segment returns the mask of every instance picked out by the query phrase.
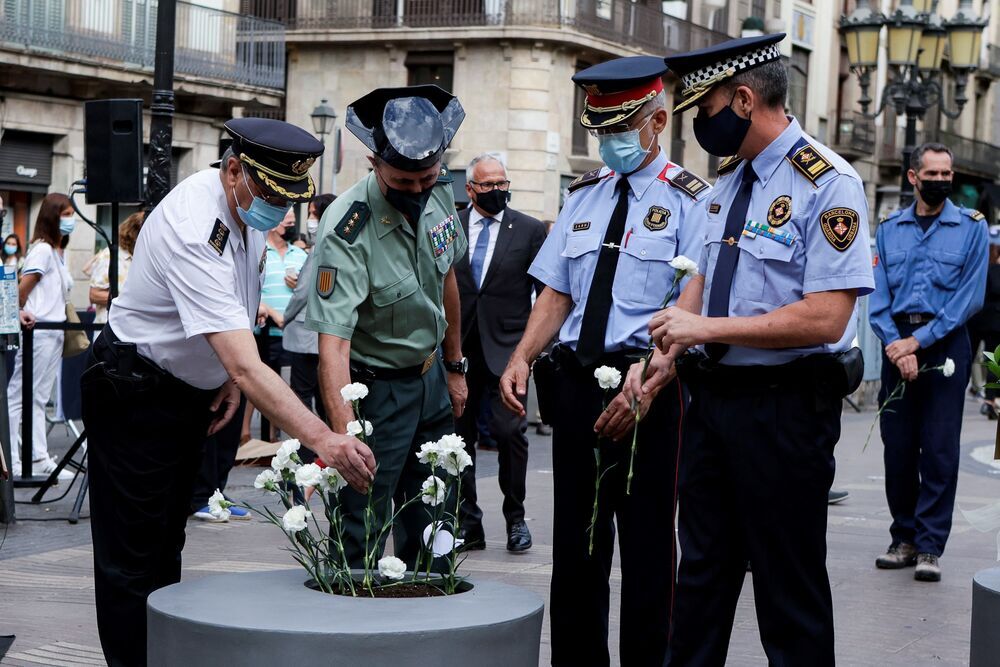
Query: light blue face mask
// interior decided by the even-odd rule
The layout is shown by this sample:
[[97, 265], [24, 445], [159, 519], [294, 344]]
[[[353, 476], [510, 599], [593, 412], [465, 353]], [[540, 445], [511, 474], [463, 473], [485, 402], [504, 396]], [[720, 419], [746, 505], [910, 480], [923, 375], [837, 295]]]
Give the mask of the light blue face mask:
[[651, 139], [649, 148], [645, 148], [641, 145], [640, 132], [651, 119], [651, 115], [640, 128], [623, 132], [598, 135], [600, 156], [606, 165], [618, 174], [628, 174], [636, 170], [650, 153], [653, 142]]
[[61, 217], [59, 227], [60, 233], [64, 236], [70, 235], [75, 228], [75, 217], [71, 215], [69, 216]]
[[[260, 231], [267, 232], [277, 227], [284, 218], [287, 212], [291, 207], [290, 203], [282, 207], [270, 204], [263, 199], [255, 196], [249, 210], [241, 208], [234, 189], [233, 192], [237, 205], [237, 210], [240, 218], [247, 226]], [[241, 167], [241, 171], [248, 191], [252, 192], [247, 181], [246, 173]]]

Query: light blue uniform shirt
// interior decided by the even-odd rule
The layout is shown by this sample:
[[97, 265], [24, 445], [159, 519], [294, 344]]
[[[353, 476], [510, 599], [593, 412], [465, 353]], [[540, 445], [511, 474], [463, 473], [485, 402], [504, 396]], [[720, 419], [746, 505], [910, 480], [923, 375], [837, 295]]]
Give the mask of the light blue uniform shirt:
[[[731, 287], [728, 316], [749, 317], [762, 315], [803, 299], [804, 294], [856, 288], [859, 297], [871, 292], [874, 286], [870, 247], [867, 203], [862, 181], [854, 169], [835, 153], [804, 134], [798, 122], [792, 118], [789, 126], [751, 162], [759, 180], [754, 183], [745, 226], [764, 225], [764, 233], [745, 232], [738, 240], [740, 254]], [[706, 217], [706, 240], [699, 267], [705, 278], [702, 315], [707, 315], [713, 275], [725, 227], [727, 214], [740, 187], [745, 161], [720, 176], [700, 215]], [[836, 344], [782, 349], [766, 349], [731, 346], [720, 362], [726, 365], [780, 365], [812, 353], [834, 353], [849, 349], [856, 335], [857, 310], [840, 340]], [[820, 175], [809, 178], [793, 164], [790, 154], [803, 150], [802, 160]], [[802, 138], [806, 143], [793, 150]]]
[[[648, 325], [653, 315], [661, 308], [673, 281], [674, 270], [667, 262], [682, 254], [696, 261], [704, 240], [703, 231], [688, 218], [709, 193], [711, 187], [669, 161], [662, 150], [651, 163], [628, 177], [630, 192], [629, 208], [612, 290], [613, 302], [605, 335], [605, 352], [613, 352], [629, 348], [645, 348], [649, 342]], [[529, 269], [531, 275], [555, 290], [572, 296], [573, 306], [559, 333], [559, 341], [575, 350], [591, 284], [606, 231], [618, 198], [617, 186], [620, 176], [604, 166], [596, 184], [584, 186], [570, 194], [553, 228]], [[693, 195], [679, 186], [681, 179], [687, 184]], [[672, 303], [683, 288], [683, 282], [675, 292]]]
[[922, 313], [935, 315], [934, 319], [915, 330], [912, 334], [925, 349], [965, 322], [983, 306], [986, 281], [988, 246], [988, 230], [983, 216], [973, 209], [960, 208], [947, 199], [941, 212], [925, 233], [915, 218], [915, 205], [896, 211], [880, 224], [876, 233], [877, 260], [875, 269], [876, 291], [870, 298], [870, 322], [876, 335], [886, 345], [901, 338], [893, 318], [900, 315]]

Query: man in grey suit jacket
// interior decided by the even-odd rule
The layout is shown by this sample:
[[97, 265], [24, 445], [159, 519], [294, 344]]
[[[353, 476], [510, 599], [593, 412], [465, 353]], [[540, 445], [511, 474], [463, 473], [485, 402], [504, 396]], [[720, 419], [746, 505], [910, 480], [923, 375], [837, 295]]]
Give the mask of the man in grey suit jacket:
[[318, 334], [305, 327], [306, 312], [305, 308], [309, 292], [315, 285], [315, 255], [310, 254], [301, 268], [293, 294], [284, 312], [283, 347], [290, 355], [290, 387], [308, 408], [315, 411], [321, 419], [326, 420], [326, 413], [320, 394], [318, 379]]
[[[525, 482], [527, 466], [526, 418], [515, 415], [503, 407], [499, 395], [499, 379], [513, 350], [522, 337], [532, 306], [532, 290], [540, 293], [542, 286], [526, 273], [547, 234], [541, 221], [506, 207], [510, 194], [506, 169], [497, 156], [486, 153], [474, 159], [469, 166], [466, 189], [472, 204], [458, 215], [469, 240], [468, 253], [455, 266], [461, 300], [462, 350], [468, 360], [467, 384], [470, 394], [463, 415], [458, 421], [458, 431], [469, 445], [467, 451], [475, 460], [476, 419], [484, 400], [491, 403], [490, 434], [497, 444], [499, 459], [499, 483], [504, 496], [503, 509], [507, 525], [507, 549], [516, 552], [531, 548], [531, 536], [524, 519]], [[485, 539], [475, 482], [475, 465], [464, 472], [460, 514], [465, 550], [485, 548]]]

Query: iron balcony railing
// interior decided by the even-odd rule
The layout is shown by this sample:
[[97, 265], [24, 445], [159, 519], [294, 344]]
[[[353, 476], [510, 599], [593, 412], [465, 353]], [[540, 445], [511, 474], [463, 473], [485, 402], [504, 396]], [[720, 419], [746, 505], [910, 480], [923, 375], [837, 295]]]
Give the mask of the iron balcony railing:
[[551, 27], [577, 31], [624, 45], [663, 54], [697, 49], [727, 40], [729, 36], [663, 13], [658, 2], [643, 4], [629, 0], [241, 0], [244, 13], [281, 20], [291, 30], [381, 30], [397, 28], [435, 28], [481, 26], [512, 27]]
[[[0, 49], [14, 48], [114, 63], [151, 71], [154, 64], [157, 0], [0, 0]], [[178, 73], [259, 87], [282, 89], [285, 82], [285, 26], [280, 22], [228, 12], [188, 2], [177, 2], [175, 68]]]
[[[915, 146], [930, 141], [941, 143], [949, 147], [953, 153], [955, 169], [971, 172], [990, 178], [995, 178], [1000, 172], [1000, 146], [973, 139], [942, 130], [935, 132], [919, 129]], [[904, 145], [904, 127], [891, 129], [881, 128], [880, 156], [883, 162], [892, 164], [900, 162], [902, 149]]]

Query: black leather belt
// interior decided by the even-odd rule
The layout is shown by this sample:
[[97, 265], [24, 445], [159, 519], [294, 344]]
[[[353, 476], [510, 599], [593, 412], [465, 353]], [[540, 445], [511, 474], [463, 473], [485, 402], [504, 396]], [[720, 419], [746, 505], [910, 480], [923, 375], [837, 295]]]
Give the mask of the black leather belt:
[[436, 349], [426, 358], [422, 364], [401, 368], [374, 367], [357, 361], [351, 361], [350, 368], [352, 380], [362, 382], [378, 380], [391, 380], [421, 377], [433, 367], [437, 357]]
[[553, 348], [551, 355], [559, 368], [565, 370], [590, 371], [601, 366], [610, 366], [626, 372], [630, 366], [645, 357], [645, 350], [629, 348], [604, 354], [595, 363], [585, 367], [580, 364], [574, 351], [568, 346], [564, 344], [558, 344]]
[[932, 321], [936, 318], [935, 314], [927, 313], [905, 313], [899, 315], [893, 316], [893, 320], [898, 324], [909, 324], [914, 325], [927, 323]]

